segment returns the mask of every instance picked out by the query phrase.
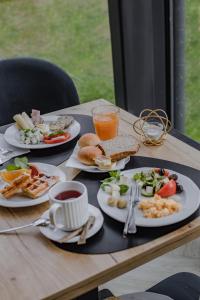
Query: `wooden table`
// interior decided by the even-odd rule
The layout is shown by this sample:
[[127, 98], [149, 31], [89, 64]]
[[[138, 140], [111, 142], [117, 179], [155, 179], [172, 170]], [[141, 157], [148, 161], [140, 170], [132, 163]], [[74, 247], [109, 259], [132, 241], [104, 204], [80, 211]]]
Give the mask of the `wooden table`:
[[[53, 244], [41, 235], [37, 229], [30, 229], [23, 232], [0, 236], [0, 299], [21, 299], [35, 300], [38, 299], [55, 299], [59, 300], [72, 299], [93, 289], [100, 285], [159, 256], [200, 236], [200, 217], [183, 227], [173, 232], [144, 245], [116, 253], [101, 255], [85, 255], [67, 252], [59, 249]], [[170, 135], [164, 145], [160, 147], [146, 147], [142, 145], [138, 154], [144, 156], [164, 159], [187, 165], [200, 170], [200, 158], [199, 151], [185, 143]], [[47, 209], [48, 204], [43, 204], [35, 207], [14, 209], [0, 208], [0, 228], [9, 227], [27, 223], [41, 215], [41, 213]], [[63, 110], [58, 112], [71, 113], [90, 114], [93, 107], [107, 103], [105, 100], [98, 100]], [[135, 118], [132, 114], [121, 110], [120, 132], [135, 135], [132, 129], [132, 124]], [[68, 180], [73, 178], [79, 171], [72, 169], [65, 169], [62, 164], [60, 167], [64, 170]]]

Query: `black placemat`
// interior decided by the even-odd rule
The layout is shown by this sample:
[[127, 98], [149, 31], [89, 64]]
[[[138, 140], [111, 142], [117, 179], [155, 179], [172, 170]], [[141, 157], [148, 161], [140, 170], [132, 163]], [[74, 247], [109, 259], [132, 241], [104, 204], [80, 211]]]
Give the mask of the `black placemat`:
[[[129, 235], [125, 240], [122, 235], [124, 224], [121, 223], [114, 220], [103, 213], [104, 217], [104, 224], [101, 230], [93, 237], [87, 240], [87, 244], [82, 246], [75, 244], [61, 244], [55, 243], [58, 247], [68, 251], [89, 254], [101, 254], [115, 252], [123, 250], [144, 244], [173, 231], [179, 228], [200, 215], [200, 208], [192, 216], [181, 222], [169, 226], [153, 228], [139, 227], [137, 233], [134, 235]], [[142, 167], [153, 167], [157, 166], [163, 168], [167, 168], [179, 172], [188, 176], [200, 187], [200, 171], [183, 165], [167, 161], [144, 157], [136, 156], [138, 157], [132, 157], [125, 169], [130, 169]], [[81, 172], [75, 179], [86, 185], [88, 189], [89, 201], [93, 206], [99, 207], [97, 200], [97, 194], [101, 180], [105, 178], [105, 174], [93, 174]]]
[[[80, 123], [81, 127], [80, 133], [79, 134], [76, 138], [71, 141], [60, 146], [53, 147], [51, 148], [31, 150], [30, 153], [24, 155], [28, 157], [29, 161], [35, 162], [39, 162], [51, 164], [56, 166], [67, 160], [71, 154], [77, 142], [77, 141], [82, 134], [89, 132], [94, 132], [94, 129], [91, 116], [83, 115], [73, 114], [74, 118]], [[4, 133], [7, 127], [11, 125], [1, 126], [0, 131], [2, 133]], [[5, 167], [7, 164], [11, 163], [12, 159], [0, 167], [1, 169]]]

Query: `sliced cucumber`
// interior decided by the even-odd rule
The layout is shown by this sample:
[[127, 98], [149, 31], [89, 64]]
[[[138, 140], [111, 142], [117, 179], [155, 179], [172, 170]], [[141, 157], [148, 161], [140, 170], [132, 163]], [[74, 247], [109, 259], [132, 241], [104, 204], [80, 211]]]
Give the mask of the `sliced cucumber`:
[[146, 189], [147, 188], [143, 188], [142, 190], [141, 188], [141, 194], [146, 197], [152, 197], [154, 195], [153, 190], [153, 188], [151, 191]]
[[149, 194], [153, 194], [154, 188], [153, 190], [153, 186], [146, 186], [146, 192]]

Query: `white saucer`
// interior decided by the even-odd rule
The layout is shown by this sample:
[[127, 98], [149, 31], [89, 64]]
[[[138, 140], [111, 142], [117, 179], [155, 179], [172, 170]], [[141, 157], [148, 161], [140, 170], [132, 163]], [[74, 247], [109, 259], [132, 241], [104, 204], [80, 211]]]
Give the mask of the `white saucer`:
[[[102, 214], [100, 210], [94, 206], [89, 204], [89, 215], [91, 215], [95, 217], [95, 222], [88, 232], [86, 239], [90, 238], [91, 237], [97, 233], [101, 228], [103, 224], [104, 219]], [[39, 227], [42, 234], [49, 239], [54, 241], [57, 242], [61, 239], [66, 235], [66, 231], [61, 230], [57, 228], [43, 227]], [[77, 236], [66, 242], [67, 243], [75, 243], [79, 240], [79, 236], [81, 235], [77, 235]], [[42, 218], [48, 218], [49, 216], [49, 210], [46, 210], [41, 217]]]

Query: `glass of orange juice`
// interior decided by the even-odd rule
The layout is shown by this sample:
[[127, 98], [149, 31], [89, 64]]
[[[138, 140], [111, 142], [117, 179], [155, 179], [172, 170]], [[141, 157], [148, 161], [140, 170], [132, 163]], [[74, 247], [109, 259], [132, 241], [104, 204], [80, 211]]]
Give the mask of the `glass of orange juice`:
[[94, 108], [92, 112], [93, 116], [93, 121], [96, 133], [99, 137], [101, 140], [105, 140], [112, 139], [118, 135], [119, 119], [119, 108], [116, 107], [112, 105], [103, 105], [105, 106], [101, 106]]

